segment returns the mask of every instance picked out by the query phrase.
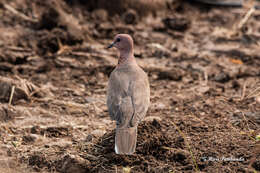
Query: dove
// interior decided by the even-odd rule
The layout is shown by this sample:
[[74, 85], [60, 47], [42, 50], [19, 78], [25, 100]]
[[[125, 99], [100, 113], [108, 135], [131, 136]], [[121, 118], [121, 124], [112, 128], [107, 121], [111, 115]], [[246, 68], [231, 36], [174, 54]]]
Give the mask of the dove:
[[137, 130], [138, 124], [142, 121], [146, 114], [150, 103], [150, 88], [147, 74], [143, 70], [137, 63], [134, 54], [134, 45], [133, 40], [131, 36], [127, 34], [119, 34], [115, 36], [113, 43], [107, 48], [116, 47], [120, 54], [117, 65], [110, 75], [108, 83], [107, 92], [107, 105], [109, 114], [111, 119], [116, 121], [115, 140], [115, 154], [121, 154], [130, 155], [134, 153], [136, 148], [137, 136]]

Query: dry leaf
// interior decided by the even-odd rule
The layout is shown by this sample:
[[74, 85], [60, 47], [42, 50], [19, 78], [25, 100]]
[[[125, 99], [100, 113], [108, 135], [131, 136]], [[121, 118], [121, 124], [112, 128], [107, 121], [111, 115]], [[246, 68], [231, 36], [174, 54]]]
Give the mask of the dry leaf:
[[231, 62], [235, 64], [239, 64], [242, 65], [243, 63], [241, 60], [237, 59], [230, 59]]

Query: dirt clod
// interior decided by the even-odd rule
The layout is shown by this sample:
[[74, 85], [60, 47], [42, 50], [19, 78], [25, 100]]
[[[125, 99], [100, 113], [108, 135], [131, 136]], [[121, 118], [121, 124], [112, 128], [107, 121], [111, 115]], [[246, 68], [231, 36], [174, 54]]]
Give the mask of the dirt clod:
[[26, 144], [27, 143], [31, 143], [35, 142], [36, 138], [35, 136], [30, 135], [26, 135], [22, 137], [22, 141]]
[[214, 79], [215, 79], [215, 81], [222, 83], [228, 82], [230, 80], [230, 76], [226, 73], [222, 72], [218, 74], [216, 74], [216, 75]]
[[252, 165], [252, 166], [255, 170], [260, 171], [260, 161], [255, 161]]
[[69, 129], [65, 127], [49, 127], [45, 129], [42, 129], [40, 133], [43, 135], [47, 136], [48, 137], [61, 137], [68, 136], [69, 134]]
[[81, 157], [76, 155], [65, 155], [62, 159], [58, 161], [57, 165], [60, 164], [57, 170], [64, 173], [69, 173], [74, 172], [81, 173], [85, 173], [87, 170], [86, 166], [89, 162]]
[[15, 119], [15, 118], [17, 115], [15, 111], [11, 108], [6, 105], [1, 105], [0, 108], [0, 122], [5, 122]]
[[163, 22], [166, 28], [170, 28], [169, 29], [183, 32], [187, 30], [189, 27], [190, 23], [187, 19], [183, 18], [167, 18], [163, 19]]
[[172, 70], [174, 71], [165, 71], [159, 72], [158, 77], [158, 79], [162, 80], [166, 80], [169, 79], [167, 80], [180, 81], [182, 78], [182, 74], [178, 71]]
[[[24, 79], [18, 78], [12, 79], [4, 77], [0, 77], [0, 101], [5, 102], [9, 102], [12, 97], [12, 102], [12, 103], [17, 102], [17, 101], [22, 99], [27, 100], [29, 100], [32, 95], [32, 93], [37, 94], [35, 93], [39, 92], [38, 96], [43, 96], [43, 94], [40, 94], [41, 91], [37, 86], [30, 82]], [[11, 98], [12, 91], [13, 93], [13, 94]]]

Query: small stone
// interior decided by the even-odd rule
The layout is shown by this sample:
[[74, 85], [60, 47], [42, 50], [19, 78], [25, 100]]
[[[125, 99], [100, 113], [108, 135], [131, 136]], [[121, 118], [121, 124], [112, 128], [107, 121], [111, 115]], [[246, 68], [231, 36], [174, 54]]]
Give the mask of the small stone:
[[229, 81], [230, 80], [230, 76], [226, 73], [222, 72], [218, 74], [217, 74], [214, 79], [216, 82], [224, 83]]
[[164, 109], [166, 107], [165, 104], [161, 103], [159, 103], [155, 106], [159, 109]]
[[210, 87], [208, 86], [200, 86], [196, 88], [196, 92], [204, 94], [205, 93], [208, 91], [209, 91]]
[[97, 101], [98, 100], [92, 97], [86, 97], [85, 99], [87, 103], [92, 103]]
[[91, 134], [98, 137], [102, 136], [107, 132], [104, 130], [97, 129], [93, 131], [92, 132]]

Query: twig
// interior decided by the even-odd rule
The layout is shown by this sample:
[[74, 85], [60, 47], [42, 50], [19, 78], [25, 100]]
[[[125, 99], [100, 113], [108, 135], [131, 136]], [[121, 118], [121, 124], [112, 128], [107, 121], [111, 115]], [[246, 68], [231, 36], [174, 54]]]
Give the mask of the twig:
[[104, 149], [104, 147], [96, 144], [93, 145], [98, 148]]
[[35, 94], [41, 91], [42, 91], [44, 90], [40, 88], [34, 91], [29, 94], [29, 97], [31, 97]]
[[204, 75], [205, 85], [209, 84], [208, 83], [208, 75], [207, 70], [204, 71]]
[[175, 127], [180, 134], [183, 138], [184, 139], [187, 146], [191, 155], [193, 163], [195, 166], [194, 165], [196, 172], [200, 172], [198, 166], [196, 162], [196, 160], [193, 154], [190, 146], [186, 139], [187, 139], [185, 135], [174, 122], [170, 121]]
[[14, 14], [18, 16], [27, 21], [33, 22], [35, 23], [38, 21], [36, 20], [31, 18], [18, 11], [11, 6], [7, 4], [3, 4], [4, 8], [5, 8]]
[[15, 46], [7, 46], [6, 48], [10, 50], [16, 51], [27, 52], [32, 52], [32, 49], [19, 47]]
[[247, 126], [249, 132], [251, 132], [251, 130], [249, 126], [248, 122], [243, 112], [241, 111], [242, 114], [245, 122], [246, 122]]
[[59, 49], [57, 53], [57, 55], [59, 55], [65, 52], [71, 51], [72, 49], [72, 48], [66, 45], [63, 45], [60, 39], [58, 38], [57, 37], [57, 41]]
[[[255, 93], [260, 89], [260, 87], [258, 87], [255, 89], [246, 96], [245, 98], [256, 97], [258, 94], [259, 96], [259, 93]], [[255, 94], [255, 95], [254, 96], [254, 94]]]
[[243, 86], [243, 88], [240, 100], [241, 101], [244, 99], [245, 95], [245, 93], [247, 82], [245, 82]]
[[9, 105], [11, 105], [14, 93], [15, 89], [15, 86], [12, 86], [11, 92], [9, 100]]
[[93, 155], [85, 153], [85, 155], [86, 157], [91, 159], [94, 160], [98, 160], [100, 158]]
[[101, 141], [104, 141], [113, 137], [114, 136], [110, 136], [106, 138]]
[[251, 16], [255, 11], [255, 7], [253, 7], [255, 6], [251, 7], [244, 17], [240, 22], [238, 25], [238, 29], [241, 29]]

